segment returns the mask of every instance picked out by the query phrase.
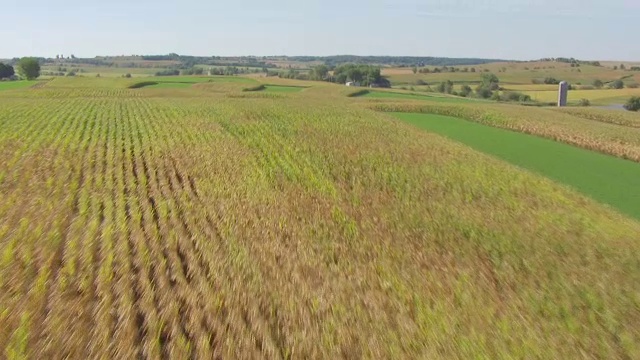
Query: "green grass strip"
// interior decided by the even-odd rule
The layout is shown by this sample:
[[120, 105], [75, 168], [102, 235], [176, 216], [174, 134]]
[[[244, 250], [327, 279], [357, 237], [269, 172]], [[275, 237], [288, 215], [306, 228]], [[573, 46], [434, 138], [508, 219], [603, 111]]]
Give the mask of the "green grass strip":
[[5, 90], [12, 90], [24, 88], [32, 86], [38, 83], [38, 81], [29, 81], [23, 80], [25, 81], [0, 81], [0, 91]]
[[598, 201], [611, 205], [623, 213], [640, 219], [640, 164], [630, 161], [579, 148], [539, 137], [492, 127], [457, 118], [430, 114], [393, 113], [394, 116], [419, 128], [445, 136], [451, 139], [465, 144], [479, 151], [486, 153], [570, 186]]

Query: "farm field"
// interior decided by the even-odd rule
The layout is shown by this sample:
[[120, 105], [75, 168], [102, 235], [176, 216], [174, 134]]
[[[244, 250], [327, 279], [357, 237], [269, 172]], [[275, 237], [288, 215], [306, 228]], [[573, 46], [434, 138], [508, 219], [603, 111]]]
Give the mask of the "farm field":
[[387, 112], [422, 113], [443, 115], [461, 118], [494, 127], [526, 133], [561, 142], [584, 149], [591, 150], [621, 158], [640, 162], [640, 130], [634, 125], [638, 114], [627, 113], [616, 110], [609, 110], [585, 108], [569, 108], [559, 109], [555, 107], [549, 108], [529, 107], [489, 102], [481, 103], [463, 103], [411, 102], [397, 102], [390, 101], [379, 103], [362, 103], [361, 105], [378, 111]]
[[157, 77], [151, 77], [138, 80], [148, 80], [160, 82], [165, 83], [195, 83], [218, 82], [222, 82], [227, 83], [231, 82], [236, 83], [255, 83], [257, 82], [249, 78], [234, 76], [161, 76]]
[[153, 88], [188, 88], [197, 83], [194, 82], [157, 82], [157, 83], [144, 87]]
[[480, 101], [475, 99], [468, 99], [457, 97], [449, 96], [445, 96], [437, 94], [426, 94], [406, 93], [386, 91], [370, 91], [360, 97], [366, 98], [389, 99], [423, 100], [439, 102], [449, 102], [454, 103]]
[[68, 71], [76, 70], [80, 76], [94, 77], [99, 74], [102, 77], [118, 77], [128, 73], [135, 77], [143, 77], [152, 76], [157, 72], [167, 70], [167, 68], [153, 68], [131, 67], [103, 67], [83, 65], [61, 64], [57, 65], [46, 65], [42, 67], [42, 71], [47, 72], [59, 72], [59, 68], [64, 68]]
[[305, 87], [297, 86], [274, 85], [265, 85], [265, 90], [263, 91], [278, 93], [292, 93], [299, 92], [305, 89]]
[[568, 185], [601, 202], [606, 203], [633, 217], [640, 219], [640, 190], [635, 190], [640, 174], [640, 164], [631, 161], [620, 159], [549, 140], [521, 133], [491, 127], [462, 119], [438, 115], [397, 113], [393, 116], [416, 126], [442, 135], [470, 146], [475, 149], [505, 160], [515, 165], [541, 174], [547, 177]]
[[[137, 82], [164, 78], [86, 78], [56, 78], [42, 87], [16, 89], [0, 93], [0, 267], [0, 358], [263, 358], [276, 359], [321, 358], [590, 358], [625, 359], [640, 357], [638, 290], [640, 283], [640, 224], [633, 190], [640, 159], [640, 137], [634, 121], [602, 112], [573, 112], [443, 98], [347, 97], [352, 89], [325, 83], [268, 79], [267, 91], [243, 92], [248, 86], [262, 85], [262, 79], [228, 78], [175, 78], [174, 84], [195, 84], [185, 88], [128, 88]], [[476, 135], [467, 137], [483, 146], [500, 145], [522, 155], [522, 146], [540, 147], [559, 168], [564, 158], [577, 164], [548, 171], [530, 154], [521, 158], [541, 166], [531, 171], [502, 151], [505, 161], [460, 143], [392, 118], [388, 111], [422, 112], [468, 118], [479, 123], [534, 134], [537, 138], [468, 122]], [[421, 114], [405, 119], [422, 123], [424, 115], [447, 131], [462, 133], [457, 122]], [[289, 86], [308, 86], [304, 91], [269, 93], [274, 85]], [[637, 162], [591, 153], [577, 147], [587, 148]], [[628, 190], [621, 200], [616, 185]], [[576, 147], [543, 140], [549, 137]], [[611, 188], [593, 189], [605, 181]], [[576, 165], [588, 161], [590, 169]]]
[[[529, 95], [535, 100], [544, 103], [557, 101], [557, 93], [558, 85], [543, 84], [544, 79], [553, 78], [559, 81], [564, 80], [577, 87], [586, 86], [592, 86], [595, 80], [599, 80], [607, 84], [615, 80], [622, 80], [626, 86], [632, 86], [640, 83], [640, 71], [614, 70], [612, 65], [602, 66], [582, 65], [578, 67], [572, 67], [570, 63], [547, 62], [494, 63], [474, 66], [457, 66], [458, 71], [432, 72], [437, 68], [432, 66], [425, 67], [431, 73], [413, 73], [412, 68], [384, 68], [382, 73], [387, 76], [395, 88], [403, 88], [426, 89], [425, 83], [433, 89], [437, 84], [448, 81], [452, 81], [457, 91], [463, 85], [470, 85], [473, 89], [482, 82], [482, 76], [488, 72], [495, 74], [500, 80], [500, 86], [509, 91], [519, 91]], [[607, 89], [605, 85], [605, 89], [595, 90], [578, 89], [569, 91], [569, 100], [570, 104], [576, 104], [582, 99], [587, 99], [596, 105], [620, 104], [630, 97], [640, 95], [640, 88], [627, 88], [620, 90]], [[631, 62], [626, 66], [634, 66]]]
[[23, 80], [21, 81], [0, 81], [0, 91], [7, 90], [12, 90], [24, 88], [32, 86], [37, 84], [39, 82], [37, 81], [31, 81]]
[[[568, 99], [569, 103], [576, 103], [581, 99], [587, 99], [591, 101], [593, 105], [603, 105], [615, 103], [623, 104], [628, 99], [633, 96], [640, 96], [640, 88], [632, 89], [630, 88], [617, 90], [613, 89], [599, 90], [571, 90], [568, 94]], [[524, 91], [524, 93], [530, 95], [533, 100], [544, 102], [552, 102], [557, 101], [558, 94], [557, 89], [553, 91]]]

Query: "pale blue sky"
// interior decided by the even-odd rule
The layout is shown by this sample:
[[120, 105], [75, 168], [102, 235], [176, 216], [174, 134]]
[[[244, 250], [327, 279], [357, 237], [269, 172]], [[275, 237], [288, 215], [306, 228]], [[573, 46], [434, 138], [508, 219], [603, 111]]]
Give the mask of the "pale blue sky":
[[60, 54], [88, 57], [99, 55], [162, 54], [173, 52], [192, 55], [327, 55], [344, 54], [367, 55], [400, 55], [501, 58], [526, 60], [544, 57], [573, 57], [587, 59], [640, 61], [640, 0], [330, 0], [247, 0], [225, 1], [189, 0], [176, 1], [160, 0], [33, 0], [29, 1], [7, 0], [0, 21], [0, 58], [30, 55], [51, 57]]

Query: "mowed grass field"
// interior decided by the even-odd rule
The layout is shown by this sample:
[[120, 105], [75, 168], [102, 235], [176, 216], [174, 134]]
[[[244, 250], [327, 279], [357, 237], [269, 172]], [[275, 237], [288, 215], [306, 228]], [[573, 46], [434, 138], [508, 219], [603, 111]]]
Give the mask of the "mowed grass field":
[[596, 152], [577, 148], [572, 146], [522, 133], [500, 129], [457, 118], [439, 115], [396, 113], [396, 117], [423, 129], [440, 134], [470, 146], [478, 150], [505, 160], [520, 167], [531, 170], [570, 186], [603, 203], [607, 203], [632, 217], [640, 219], [640, 189], [636, 189], [640, 175], [640, 164], [638, 163], [609, 156]]
[[480, 122], [549, 137], [620, 155], [635, 154], [635, 129], [558, 111], [480, 103], [434, 103], [347, 97], [344, 87], [315, 83], [301, 93], [259, 94], [242, 93], [245, 83], [201, 83], [185, 89], [128, 89], [133, 79], [56, 79], [39, 88], [8, 91], [0, 95], [0, 269], [0, 358], [346, 358], [621, 358], [639, 358], [640, 223], [558, 182], [520, 168], [459, 143], [390, 118], [377, 110], [404, 108], [466, 116]]
[[20, 81], [0, 81], [0, 91], [7, 90], [12, 90], [24, 88], [36, 85], [39, 82], [35, 81], [31, 81], [24, 80]]

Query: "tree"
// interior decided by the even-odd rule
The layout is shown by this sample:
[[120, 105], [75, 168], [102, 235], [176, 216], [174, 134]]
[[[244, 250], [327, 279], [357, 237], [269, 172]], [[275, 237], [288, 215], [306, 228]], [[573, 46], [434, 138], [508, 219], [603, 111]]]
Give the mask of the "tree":
[[579, 106], [587, 107], [591, 105], [590, 100], [583, 98], [579, 100]]
[[40, 75], [40, 70], [41, 70], [39, 62], [36, 58], [30, 58], [26, 57], [19, 60], [17, 64], [18, 73], [23, 77], [29, 80], [37, 79]]
[[312, 68], [311, 75], [312, 80], [319, 80], [317, 81], [325, 80], [328, 76], [329, 70], [328, 66], [323, 64], [324, 65], [319, 65]]
[[362, 81], [364, 76], [360, 69], [356, 67], [354, 67], [347, 70], [347, 75], [350, 80], [354, 82], [358, 83]]
[[624, 82], [621, 80], [615, 80], [615, 81], [611, 83], [610, 87], [613, 89], [623, 89], [624, 87]]
[[596, 88], [601, 89], [604, 85], [604, 84], [601, 80], [597, 79], [595, 81], [594, 79], [593, 86]]
[[621, 64], [619, 68], [622, 70], [625, 70], [626, 68], [624, 64]]
[[449, 80], [446, 81], [441, 83], [436, 87], [436, 90], [441, 93], [445, 93], [450, 94], [453, 92], [454, 83]]
[[12, 77], [15, 73], [14, 69], [12, 66], [1, 63], [0, 64], [0, 79], [4, 78], [8, 78]]
[[640, 97], [633, 97], [629, 99], [624, 106], [625, 109], [629, 111], [640, 111]]
[[551, 77], [548, 77], [544, 79], [544, 83], [547, 84], [552, 84], [557, 85], [561, 82], [555, 78]]
[[479, 98], [486, 99], [490, 98], [493, 94], [493, 93], [489, 88], [481, 86], [479, 86], [476, 90], [476, 94]]
[[499, 84], [499, 79], [495, 74], [491, 73], [485, 73], [481, 75], [483, 85], [488, 86], [489, 86], [492, 84]]
[[459, 91], [460, 96], [465, 97], [469, 96], [472, 92], [472, 88], [468, 85], [463, 85], [461, 88], [460, 93]]
[[331, 81], [345, 84], [346, 81], [351, 81], [359, 83], [363, 86], [375, 85], [379, 87], [389, 87], [390, 83], [385, 78], [381, 76], [381, 71], [380, 67], [368, 65], [345, 64], [334, 68], [332, 78], [331, 76]]
[[416, 74], [418, 72], [418, 68], [414, 66], [412, 69], [413, 74]]

